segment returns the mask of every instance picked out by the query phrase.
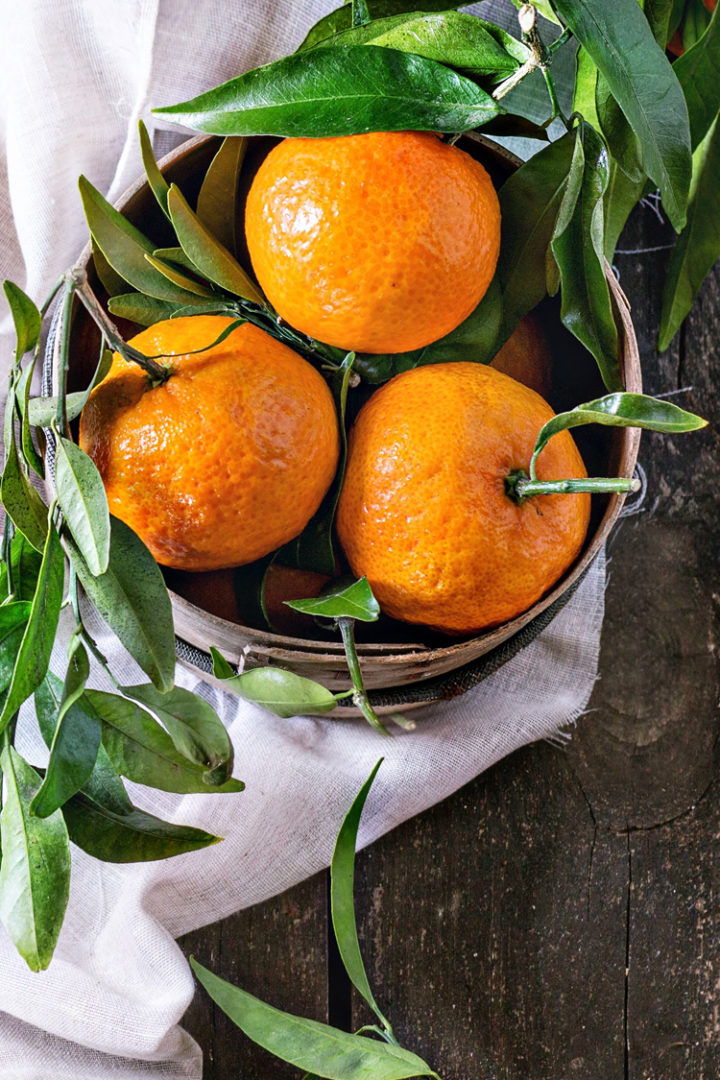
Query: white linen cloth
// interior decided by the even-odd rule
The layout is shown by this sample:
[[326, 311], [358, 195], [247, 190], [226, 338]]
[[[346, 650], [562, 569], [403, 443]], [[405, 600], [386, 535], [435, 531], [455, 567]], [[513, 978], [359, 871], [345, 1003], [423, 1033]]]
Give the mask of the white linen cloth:
[[[101, 1080], [105, 1077], [201, 1078], [201, 1050], [178, 1025], [193, 993], [192, 977], [174, 937], [272, 896], [328, 865], [336, 831], [348, 806], [378, 757], [386, 756], [365, 813], [359, 841], [364, 845], [441, 799], [521, 745], [556, 733], [583, 712], [596, 676], [605, 576], [601, 557], [570, 602], [541, 636], [498, 672], [460, 699], [417, 714], [418, 730], [383, 741], [365, 723], [313, 718], [282, 720], [205, 686], [238, 748], [236, 774], [248, 784], [242, 795], [181, 797], [130, 786], [136, 803], [161, 816], [202, 827], [225, 838], [221, 845], [162, 862], [122, 867], [98, 863], [74, 848], [70, 905], [55, 957], [47, 973], [31, 974], [0, 927], [0, 1080]], [[75, 181], [81, 172], [114, 200], [141, 171], [136, 128], [141, 115], [153, 131], [150, 107], [176, 102], [295, 48], [315, 19], [334, 6], [331, 0], [235, 0], [24, 0], [23, 4], [0, 3], [0, 200], [1, 270], [39, 301], [82, 249], [87, 235]], [[113, 639], [98, 626], [102, 647], [123, 682], [142, 681], [142, 676]], [[19, 732], [20, 750], [38, 765], [46, 753], [26, 708]], [[0, 339], [3, 373], [11, 357], [10, 319], [3, 310]], [[155, 146], [161, 153], [177, 141], [177, 134], [155, 132]], [[178, 682], [196, 690], [200, 678], [178, 669]], [[55, 650], [56, 671], [62, 669], [66, 633]]]

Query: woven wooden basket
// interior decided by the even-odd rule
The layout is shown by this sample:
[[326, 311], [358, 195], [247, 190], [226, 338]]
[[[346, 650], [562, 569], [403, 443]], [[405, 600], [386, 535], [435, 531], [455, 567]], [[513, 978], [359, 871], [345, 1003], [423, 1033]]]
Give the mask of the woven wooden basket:
[[[622, 509], [624, 495], [594, 496], [592, 519], [584, 549], [568, 573], [535, 606], [511, 621], [467, 640], [452, 640], [384, 619], [372, 627], [379, 640], [359, 643], [358, 649], [365, 681], [378, 712], [409, 710], [462, 692], [496, 669], [538, 634], [568, 599], [606, 541]], [[211, 669], [208, 647], [214, 644], [230, 661], [245, 667], [276, 664], [321, 682], [333, 690], [345, 690], [350, 684], [341, 643], [292, 637], [231, 623], [199, 608], [171, 590], [179, 660], [207, 675]], [[555, 392], [550, 400], [557, 412], [604, 392], [593, 360], [561, 326], [556, 303], [547, 301], [543, 315], [553, 350]], [[588, 428], [578, 429], [578, 442], [591, 475], [632, 476], [637, 459], [639, 430]], [[219, 144], [219, 138], [198, 137], [183, 144], [160, 162], [163, 173], [193, 200], [206, 169]], [[639, 353], [627, 301], [608, 265], [606, 269], [619, 331], [619, 363], [626, 390], [641, 392]], [[79, 304], [73, 308], [70, 389], [83, 389], [93, 373], [100, 336]], [[167, 227], [147, 183], [140, 178], [115, 205], [135, 223], [163, 243]], [[479, 135], [467, 135], [459, 145], [481, 160], [498, 183], [520, 163], [505, 149]], [[252, 140], [244, 171], [246, 184], [273, 141], [259, 137]], [[56, 383], [58, 328], [57, 324], [45, 358], [45, 388], [48, 393]], [[103, 296], [88, 244], [80, 259], [97, 294]], [[355, 709], [343, 708], [332, 715], [355, 715]]]

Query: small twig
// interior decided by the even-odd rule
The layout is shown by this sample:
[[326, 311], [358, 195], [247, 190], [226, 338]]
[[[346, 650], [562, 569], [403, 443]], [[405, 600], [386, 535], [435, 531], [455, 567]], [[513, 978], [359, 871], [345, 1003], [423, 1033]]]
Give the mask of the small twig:
[[80, 267], [74, 267], [65, 277], [66, 282], [72, 286], [93, 320], [106, 338], [110, 347], [121, 354], [127, 361], [138, 364], [148, 374], [154, 386], [161, 385], [167, 381], [172, 373], [171, 366], [159, 364], [125, 342], [116, 326], [105, 312], [88, 283], [86, 272]]
[[499, 84], [492, 94], [494, 100], [499, 101], [516, 86], [528, 75], [545, 64], [547, 57], [547, 53], [536, 27], [537, 15], [536, 10], [532, 4], [524, 4], [518, 13], [518, 20], [522, 34], [522, 40], [529, 47], [530, 55], [526, 62], [504, 81]]

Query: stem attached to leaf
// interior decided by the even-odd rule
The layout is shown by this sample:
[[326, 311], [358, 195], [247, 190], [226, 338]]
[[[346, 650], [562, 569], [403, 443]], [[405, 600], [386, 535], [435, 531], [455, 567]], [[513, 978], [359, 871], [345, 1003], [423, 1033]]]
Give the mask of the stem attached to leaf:
[[587, 492], [593, 494], [637, 492], [642, 484], [635, 478], [584, 478], [547, 481], [534, 479], [530, 479], [524, 470], [516, 470], [507, 476], [505, 481], [506, 493], [519, 505], [531, 496]]
[[137, 364], [146, 372], [154, 386], [159, 386], [166, 382], [172, 373], [171, 365], [161, 365], [126, 343], [113, 323], [103, 309], [89, 284], [84, 269], [76, 267], [66, 275], [67, 286], [72, 286], [90, 315], [105, 337], [110, 347], [121, 354], [127, 361]]
[[365, 690], [356, 648], [354, 626], [354, 619], [343, 617], [335, 621], [341, 633], [348, 666], [354, 690], [352, 697], [353, 702], [371, 726], [384, 735], [388, 736], [390, 734], [384, 726], [370, 703]]

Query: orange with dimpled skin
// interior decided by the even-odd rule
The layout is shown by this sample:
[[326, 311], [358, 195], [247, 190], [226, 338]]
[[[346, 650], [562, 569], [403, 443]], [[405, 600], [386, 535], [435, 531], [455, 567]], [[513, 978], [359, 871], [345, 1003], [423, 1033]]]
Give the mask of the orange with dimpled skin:
[[[454, 634], [470, 634], [509, 620], [531, 607], [566, 571], [581, 551], [589, 521], [590, 497], [587, 493], [533, 496], [518, 504], [506, 494], [505, 479], [514, 470], [527, 470], [538, 432], [554, 412], [538, 394], [488, 365], [461, 362], [419, 367], [397, 376], [376, 392], [360, 412], [351, 434], [348, 461], [336, 518], [340, 540], [355, 576], [366, 575], [385, 614]], [[538, 479], [551, 480], [587, 476], [582, 459], [569, 431], [554, 435], [538, 459]]]
[[317, 510], [334, 476], [339, 456], [339, 433], [335, 404], [324, 378], [298, 354], [250, 323], [239, 326], [221, 344], [191, 355], [211, 344], [233, 320], [220, 316], [193, 316], [160, 322], [138, 334], [129, 343], [147, 356], [169, 356], [173, 371], [166, 383], [153, 387], [143, 369], [115, 354], [111, 369], [92, 394], [81, 416], [79, 444], [93, 459], [103, 478], [111, 511], [139, 534], [158, 562], [179, 570], [213, 570], [252, 562], [297, 536]]
[[453, 330], [475, 309], [493, 277], [500, 243], [500, 212], [497, 196], [486, 170], [468, 154], [427, 132], [381, 132], [333, 138], [287, 138], [271, 150], [256, 173], [246, 204], [246, 238], [256, 277], [269, 300], [288, 323], [318, 340], [343, 349], [373, 353], [400, 353], [429, 344]]

